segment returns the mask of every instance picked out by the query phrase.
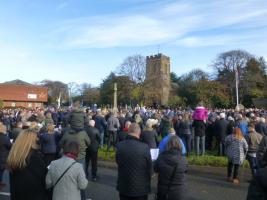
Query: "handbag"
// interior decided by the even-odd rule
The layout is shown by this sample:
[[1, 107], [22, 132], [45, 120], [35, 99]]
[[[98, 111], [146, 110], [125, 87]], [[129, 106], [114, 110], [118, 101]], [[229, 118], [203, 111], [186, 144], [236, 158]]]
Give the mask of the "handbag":
[[[168, 184], [167, 190], [163, 198], [163, 200], [168, 200], [169, 198], [169, 194], [171, 185], [173, 181], [175, 174], [176, 173], [178, 164], [176, 164], [172, 172], [172, 174], [170, 180]], [[156, 195], [155, 193], [155, 200], [159, 200], [158, 197], [157, 193]]]
[[59, 182], [68, 171], [76, 162], [73, 162], [61, 175], [57, 180], [53, 186], [48, 189], [48, 193], [49, 199], [52, 199], [53, 194], [53, 190], [54, 188]]

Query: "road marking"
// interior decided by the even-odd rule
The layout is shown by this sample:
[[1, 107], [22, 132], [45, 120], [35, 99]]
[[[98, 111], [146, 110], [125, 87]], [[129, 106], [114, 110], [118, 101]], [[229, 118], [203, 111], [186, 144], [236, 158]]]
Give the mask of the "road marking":
[[10, 193], [4, 192], [0, 192], [0, 195], [9, 196], [10, 196]]

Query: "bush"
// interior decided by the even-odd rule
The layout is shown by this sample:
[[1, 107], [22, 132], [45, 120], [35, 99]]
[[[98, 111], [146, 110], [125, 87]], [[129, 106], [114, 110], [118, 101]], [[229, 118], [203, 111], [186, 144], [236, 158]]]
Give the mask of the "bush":
[[[222, 157], [211, 155], [208, 154], [212, 154], [212, 152], [207, 152], [208, 155], [200, 156], [197, 156], [193, 154], [190, 155], [187, 159], [189, 165], [205, 166], [218, 167], [227, 167], [228, 161], [226, 157]], [[109, 152], [106, 151], [106, 147], [105, 147], [101, 149], [100, 148], [98, 156], [100, 160], [107, 161], [115, 162], [115, 155], [116, 155], [115, 151], [112, 150]], [[249, 168], [249, 164], [246, 160], [244, 163], [244, 167], [247, 168]]]

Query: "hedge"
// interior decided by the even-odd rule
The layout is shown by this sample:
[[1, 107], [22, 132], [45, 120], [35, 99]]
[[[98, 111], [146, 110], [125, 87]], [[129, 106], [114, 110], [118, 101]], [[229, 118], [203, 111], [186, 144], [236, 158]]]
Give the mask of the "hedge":
[[[207, 155], [201, 156], [197, 156], [192, 153], [188, 158], [187, 156], [187, 160], [189, 164], [190, 165], [204, 166], [219, 167], [227, 167], [228, 161], [226, 157], [221, 157], [213, 155], [214, 152], [207, 152]], [[99, 151], [98, 156], [99, 159], [105, 161], [115, 162], [115, 151], [111, 150], [108, 153], [106, 150], [106, 146], [105, 148], [101, 148]], [[246, 160], [244, 163], [244, 167], [247, 168], [249, 168], [249, 164]]]

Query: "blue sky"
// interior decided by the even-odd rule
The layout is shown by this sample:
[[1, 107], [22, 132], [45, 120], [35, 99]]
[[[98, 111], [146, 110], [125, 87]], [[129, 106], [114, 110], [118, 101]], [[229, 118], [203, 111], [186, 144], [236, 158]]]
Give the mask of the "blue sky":
[[211, 71], [210, 65], [219, 53], [235, 49], [243, 49], [255, 55], [267, 58], [267, 0], [261, 0], [120, 0], [14, 0], [10, 1], [0, 0], [0, 67], [1, 71], [0, 82], [16, 79], [20, 79], [30, 82], [36, 82], [44, 79], [59, 80], [65, 82], [90, 83], [96, 86], [112, 71], [116, 70], [126, 56], [135, 54], [150, 55], [158, 53], [158, 49], [163, 53], [171, 57], [171, 70], [179, 75], [188, 72], [192, 69], [199, 68], [207, 71]]

